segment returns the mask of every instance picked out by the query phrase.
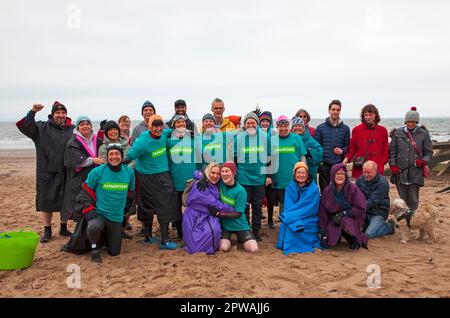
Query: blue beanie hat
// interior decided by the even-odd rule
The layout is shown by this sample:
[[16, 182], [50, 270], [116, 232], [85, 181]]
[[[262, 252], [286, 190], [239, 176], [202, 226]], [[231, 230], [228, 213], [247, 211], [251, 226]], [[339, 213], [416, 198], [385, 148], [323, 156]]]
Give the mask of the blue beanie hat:
[[76, 127], [78, 131], [78, 127], [81, 122], [85, 121], [89, 122], [89, 123], [92, 127], [92, 123], [88, 116], [86, 116], [82, 115], [78, 117], [76, 121]]

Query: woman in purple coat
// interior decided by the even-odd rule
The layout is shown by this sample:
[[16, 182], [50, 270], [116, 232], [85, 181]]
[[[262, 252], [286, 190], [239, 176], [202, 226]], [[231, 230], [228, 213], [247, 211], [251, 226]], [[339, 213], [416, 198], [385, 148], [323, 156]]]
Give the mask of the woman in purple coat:
[[357, 186], [350, 182], [347, 172], [346, 165], [339, 163], [332, 166], [330, 176], [331, 182], [324, 190], [321, 196], [319, 211], [319, 233], [321, 241], [321, 246], [325, 248], [334, 246], [339, 243], [342, 235], [347, 240], [351, 249], [357, 249], [361, 246], [367, 248], [368, 237], [362, 231], [362, 227], [364, 223], [366, 212], [367, 201], [364, 195]]
[[[191, 254], [201, 252], [209, 254], [213, 254], [220, 248], [221, 228], [219, 217], [220, 212], [234, 212], [233, 208], [219, 201], [219, 191], [218, 184], [220, 180], [220, 167], [218, 163], [212, 162], [205, 168], [203, 179], [195, 181], [191, 188], [187, 202], [187, 207], [184, 212], [182, 221], [183, 237], [186, 251]], [[198, 179], [198, 175], [194, 176]]]

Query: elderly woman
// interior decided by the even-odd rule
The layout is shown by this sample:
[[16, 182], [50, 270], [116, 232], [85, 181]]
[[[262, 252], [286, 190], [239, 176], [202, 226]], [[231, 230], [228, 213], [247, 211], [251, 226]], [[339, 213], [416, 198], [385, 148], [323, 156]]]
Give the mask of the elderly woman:
[[294, 117], [292, 120], [292, 126], [291, 130], [302, 138], [304, 144], [307, 150], [306, 159], [309, 171], [312, 177], [315, 182], [317, 181], [317, 176], [318, 168], [322, 160], [323, 156], [323, 149], [321, 145], [311, 136], [309, 131], [306, 129], [306, 125], [303, 119], [299, 117]]
[[76, 198], [81, 190], [82, 183], [86, 180], [88, 173], [95, 167], [106, 162], [103, 158], [99, 157], [98, 152], [102, 142], [93, 132], [91, 120], [85, 116], [79, 116], [76, 122], [76, 128], [73, 135], [69, 140], [65, 149], [64, 161], [67, 171], [67, 177], [64, 198], [63, 212], [73, 214], [76, 203]]
[[219, 198], [220, 196], [218, 184], [220, 180], [220, 168], [219, 163], [211, 162], [205, 169], [202, 177], [197, 170], [195, 178], [202, 178], [193, 183], [187, 201], [187, 207], [183, 215], [182, 223], [183, 233], [183, 240], [185, 244], [185, 250], [190, 254], [201, 252], [209, 254], [214, 254], [220, 247], [221, 232], [220, 215], [223, 211], [234, 212], [233, 208], [224, 203], [220, 202]]
[[330, 183], [324, 190], [321, 196], [319, 211], [319, 222], [321, 246], [325, 248], [334, 246], [339, 243], [342, 235], [347, 240], [351, 249], [358, 249], [362, 246], [367, 248], [368, 237], [361, 231], [365, 220], [367, 201], [364, 195], [358, 187], [349, 181], [346, 165], [339, 163], [332, 166], [330, 175], [331, 179]]
[[320, 242], [318, 236], [318, 211], [320, 200], [320, 193], [317, 184], [314, 182], [306, 164], [302, 162], [298, 162], [294, 168], [294, 180], [291, 181], [285, 191], [285, 209], [280, 215], [281, 224], [279, 228], [279, 236], [277, 244], [277, 248], [282, 249], [285, 256], [291, 253], [297, 253], [314, 252], [314, 248], [320, 248]]
[[311, 119], [309, 112], [304, 109], [299, 109], [296, 113], [294, 117], [299, 117], [304, 120], [306, 129], [307, 129], [312, 137], [314, 137], [316, 129], [309, 124]]

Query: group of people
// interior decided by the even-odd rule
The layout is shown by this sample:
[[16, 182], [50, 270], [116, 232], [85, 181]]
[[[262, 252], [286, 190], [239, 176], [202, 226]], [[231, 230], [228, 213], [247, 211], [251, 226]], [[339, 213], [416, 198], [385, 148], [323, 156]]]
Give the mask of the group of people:
[[[52, 238], [51, 221], [53, 212], [60, 212], [61, 225], [59, 235], [72, 236], [66, 226], [69, 218], [77, 222], [77, 230], [83, 226], [84, 235], [76, 236], [87, 241], [92, 260], [101, 263], [100, 250], [104, 243], [110, 255], [119, 255], [123, 238], [131, 238], [125, 231], [131, 227], [128, 220], [134, 212], [141, 223], [145, 244], [159, 244], [160, 249], [176, 250], [181, 245], [169, 238], [169, 225], [175, 228], [188, 253], [226, 251], [230, 250], [233, 233], [247, 252], [256, 252], [261, 239], [262, 207], [267, 206], [267, 222], [270, 229], [275, 229], [274, 207], [279, 206], [279, 232], [277, 246], [284, 254], [311, 252], [316, 248], [331, 248], [344, 238], [352, 249], [367, 247], [368, 239], [395, 233], [395, 224], [388, 220], [389, 200], [389, 184], [383, 173], [388, 162], [392, 173], [391, 180], [413, 213], [418, 208], [419, 190], [429, 173], [428, 165], [432, 157], [432, 147], [429, 133], [424, 126], [419, 126], [419, 114], [414, 106], [405, 114], [405, 126], [392, 130], [390, 143], [386, 127], [381, 126], [378, 109], [370, 103], [361, 109], [361, 124], [351, 130], [340, 118], [341, 102], [333, 99], [328, 106], [329, 117], [315, 128], [310, 125], [311, 115], [304, 109], [298, 110], [292, 118], [282, 114], [274, 120], [270, 111], [253, 110], [244, 116], [224, 116], [224, 101], [218, 98], [212, 100], [211, 113], [204, 114], [200, 128], [188, 117], [186, 101], [178, 99], [174, 104], [174, 116], [165, 122], [149, 100], [141, 108], [142, 122], [132, 130], [129, 116], [121, 116], [118, 121], [103, 121], [99, 131], [95, 134], [90, 118], [79, 115], [74, 126], [63, 103], [55, 102], [47, 121], [35, 121], [35, 114], [44, 108], [38, 103], [16, 124], [20, 131], [34, 141], [36, 148], [36, 210], [40, 212], [44, 230], [40, 242], [45, 243]], [[156, 214], [160, 229], [160, 238], [152, 237], [153, 221]], [[352, 182], [347, 171], [347, 163], [352, 163]]]

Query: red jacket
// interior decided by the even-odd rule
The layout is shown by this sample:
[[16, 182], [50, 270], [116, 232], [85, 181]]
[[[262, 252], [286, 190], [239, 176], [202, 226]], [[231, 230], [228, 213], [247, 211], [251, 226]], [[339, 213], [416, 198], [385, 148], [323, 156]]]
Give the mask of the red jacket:
[[[383, 176], [384, 172], [384, 166], [388, 161], [388, 134], [387, 130], [384, 126], [378, 125], [375, 126], [375, 133], [373, 128], [368, 128], [365, 123], [361, 123], [361, 124], [353, 128], [349, 146], [349, 150], [346, 156], [349, 162], [353, 161], [354, 157], [364, 157], [367, 149], [367, 156], [364, 161], [371, 160], [377, 163], [379, 173]], [[362, 173], [362, 169], [352, 168], [352, 176], [357, 179]], [[370, 144], [368, 142], [369, 138], [373, 140]]]

